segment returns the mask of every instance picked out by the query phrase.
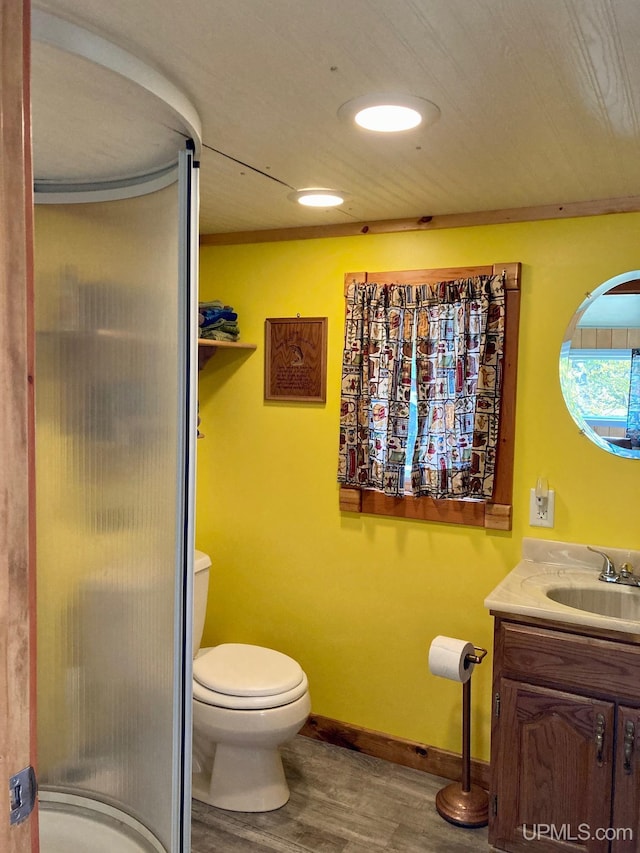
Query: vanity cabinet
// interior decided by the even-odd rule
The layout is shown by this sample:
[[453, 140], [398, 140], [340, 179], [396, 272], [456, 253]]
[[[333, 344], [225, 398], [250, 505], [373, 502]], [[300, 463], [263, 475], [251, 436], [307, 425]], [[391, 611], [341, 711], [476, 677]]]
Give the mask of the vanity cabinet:
[[610, 639], [556, 623], [549, 627], [541, 621], [495, 615], [495, 633], [489, 841], [498, 850], [550, 853], [557, 851], [582, 851], [586, 853], [635, 853], [640, 850], [640, 645], [640, 637]]

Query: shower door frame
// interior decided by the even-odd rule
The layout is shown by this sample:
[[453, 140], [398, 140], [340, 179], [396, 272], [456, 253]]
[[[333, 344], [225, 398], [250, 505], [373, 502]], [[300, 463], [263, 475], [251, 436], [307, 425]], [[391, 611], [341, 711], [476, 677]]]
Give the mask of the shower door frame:
[[[35, 623], [36, 606], [35, 511], [34, 365], [33, 178], [31, 151], [30, 96], [31, 0], [0, 0], [0, 30], [3, 39], [0, 60], [0, 150], [3, 168], [0, 172], [0, 321], [2, 332], [0, 343], [0, 380], [3, 392], [2, 407], [3, 426], [0, 474], [3, 496], [0, 512], [0, 660], [0, 765], [5, 769], [6, 781], [0, 780], [0, 812], [0, 848], [7, 853], [39, 853], [38, 813], [37, 806], [27, 818], [13, 826], [10, 821], [9, 776], [30, 765], [36, 769], [36, 664]], [[189, 580], [183, 578], [183, 618], [189, 632]], [[189, 738], [190, 694], [182, 696], [186, 746]], [[188, 805], [182, 804], [180, 831], [183, 845], [188, 838]], [[189, 793], [189, 755], [182, 765], [184, 795]], [[188, 683], [190, 654], [183, 671], [183, 681]]]
[[2, 35], [0, 74], [0, 155], [4, 167], [0, 172], [0, 320], [2, 331], [0, 347], [0, 374], [3, 420], [0, 468], [2, 507], [0, 511], [0, 558], [2, 562], [0, 604], [0, 763], [7, 777], [0, 781], [0, 849], [9, 853], [35, 853], [39, 852], [37, 808], [24, 822], [11, 826], [9, 812], [9, 777], [31, 764], [35, 768], [35, 522], [34, 425], [33, 240], [32, 176], [29, 84], [30, 58], [30, 1], [0, 0], [0, 31]]

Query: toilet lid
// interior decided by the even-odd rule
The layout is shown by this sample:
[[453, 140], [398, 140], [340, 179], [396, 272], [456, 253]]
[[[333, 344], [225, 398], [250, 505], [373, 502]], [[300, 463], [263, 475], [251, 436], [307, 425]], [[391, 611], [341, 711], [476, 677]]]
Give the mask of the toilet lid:
[[220, 708], [247, 711], [263, 711], [276, 708], [293, 703], [308, 694], [308, 681], [303, 672], [303, 678], [299, 685], [288, 691], [278, 694], [262, 696], [234, 696], [214, 691], [199, 684], [197, 680], [193, 679], [193, 700], [204, 704]]
[[196, 682], [211, 691], [237, 697], [262, 697], [288, 693], [301, 685], [304, 674], [299, 664], [290, 657], [274, 650], [254, 645], [229, 643], [213, 647], [197, 657], [193, 663], [193, 675]]

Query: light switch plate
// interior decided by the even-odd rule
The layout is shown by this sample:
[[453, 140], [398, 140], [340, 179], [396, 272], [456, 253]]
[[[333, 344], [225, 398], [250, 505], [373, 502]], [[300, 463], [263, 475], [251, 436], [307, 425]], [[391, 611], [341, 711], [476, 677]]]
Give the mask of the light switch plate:
[[530, 526], [550, 528], [554, 527], [555, 491], [549, 488], [547, 501], [546, 512], [540, 514], [536, 499], [535, 490], [533, 487], [530, 491], [530, 513], [529, 522]]

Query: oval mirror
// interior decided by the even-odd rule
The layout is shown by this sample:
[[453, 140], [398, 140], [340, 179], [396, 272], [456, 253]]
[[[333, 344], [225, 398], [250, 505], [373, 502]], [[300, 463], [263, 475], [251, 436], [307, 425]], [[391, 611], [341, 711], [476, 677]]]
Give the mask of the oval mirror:
[[598, 446], [614, 455], [631, 458], [640, 458], [640, 269], [614, 277], [605, 282], [584, 300], [570, 322], [561, 348], [560, 365], [561, 388], [569, 411], [582, 432]]

